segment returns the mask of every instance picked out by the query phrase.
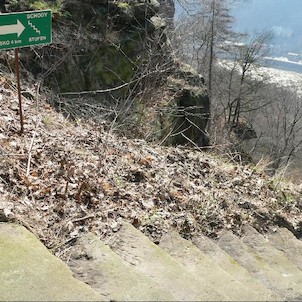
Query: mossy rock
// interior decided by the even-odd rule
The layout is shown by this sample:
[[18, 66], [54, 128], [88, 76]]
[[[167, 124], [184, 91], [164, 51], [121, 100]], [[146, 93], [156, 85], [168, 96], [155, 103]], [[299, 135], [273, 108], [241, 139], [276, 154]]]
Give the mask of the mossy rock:
[[[178, 75], [178, 79], [174, 78], [170, 78], [168, 82], [169, 89], [175, 94], [175, 98], [170, 101], [166, 108], [166, 114], [161, 116], [162, 129], [164, 129], [162, 136], [166, 136], [170, 133], [169, 137], [166, 141], [167, 143], [175, 145], [181, 145], [191, 143], [201, 146], [207, 146], [209, 143], [209, 138], [206, 132], [206, 129], [209, 117], [210, 109], [209, 97], [201, 76], [190, 73], [187, 74], [179, 71]], [[195, 83], [200, 85], [193, 86], [189, 83]]]
[[178, 115], [174, 121], [174, 129], [178, 134], [174, 136], [172, 140], [173, 144], [185, 144], [191, 141], [195, 143], [200, 146], [205, 146], [209, 144], [208, 139], [205, 130], [207, 125], [209, 112], [209, 99], [207, 94], [204, 89], [195, 89], [191, 87], [185, 87], [182, 93], [182, 95], [178, 100]]
[[135, 0], [137, 1], [133, 1], [133, 13], [135, 18], [140, 22], [142, 22], [150, 18], [159, 12], [160, 6], [159, 2], [156, 0], [141, 1]]
[[[135, 53], [138, 48], [137, 41], [135, 40], [128, 40], [121, 47], [111, 46], [107, 44], [100, 47], [97, 51], [86, 53], [81, 56], [72, 56], [71, 60], [62, 67], [56, 77], [59, 84], [59, 88], [61, 92], [80, 91], [86, 90], [87, 91], [100, 89], [102, 87], [112, 88], [131, 81], [135, 73], [136, 68]], [[133, 62], [130, 58], [134, 60]]]

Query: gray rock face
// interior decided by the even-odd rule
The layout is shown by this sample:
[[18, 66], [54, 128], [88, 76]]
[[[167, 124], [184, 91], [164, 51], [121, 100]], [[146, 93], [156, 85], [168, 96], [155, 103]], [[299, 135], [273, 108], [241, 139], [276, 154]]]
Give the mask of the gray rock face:
[[140, 21], [144, 23], [145, 20], [150, 18], [159, 12], [160, 6], [159, 2], [156, 0], [149, 0], [147, 1], [137, 0], [135, 1], [130, 1], [132, 2], [131, 5], [133, 5], [133, 12], [135, 19]]
[[[149, 59], [148, 53], [153, 51], [152, 44], [156, 45], [156, 50], [163, 59], [168, 58], [170, 49], [167, 47], [165, 30], [166, 26], [164, 19], [159, 17], [160, 3], [156, 0], [127, 0], [123, 1], [105, 0], [91, 0], [87, 1], [71, 0], [64, 3], [64, 10], [69, 16], [63, 27], [53, 27], [53, 44], [64, 44], [63, 49], [57, 48], [54, 54], [46, 58], [39, 64], [33, 59], [33, 55], [29, 53], [23, 63], [30, 72], [36, 73], [54, 66], [60, 57], [61, 63], [54, 69], [52, 74], [48, 79], [47, 85], [60, 92], [90, 91], [116, 87], [122, 84], [130, 82], [138, 76], [135, 72]], [[129, 88], [115, 90], [115, 97], [122, 97]], [[66, 51], [71, 55], [66, 57]], [[73, 30], [76, 25], [77, 31]], [[36, 62], [34, 67], [32, 61]], [[59, 18], [64, 19], [64, 15]]]
[[175, 4], [173, 0], [159, 0], [160, 4], [160, 13], [164, 18], [166, 20], [169, 30], [173, 30], [174, 28], [174, 22], [175, 8]]
[[[106, 0], [92, 0], [86, 1], [74, 0], [64, 2], [64, 9], [69, 17], [65, 19], [64, 14], [59, 18], [64, 26], [53, 26], [53, 44], [59, 47], [54, 47], [48, 52], [38, 49], [34, 52], [28, 52], [22, 57], [22, 62], [26, 69], [36, 75], [47, 73], [51, 70], [45, 81], [46, 85], [62, 95], [77, 96], [78, 92], [88, 98], [94, 97], [99, 103], [103, 102], [110, 107], [119, 99], [121, 104], [128, 99], [133, 99], [133, 108], [128, 109], [127, 115], [135, 121], [149, 119], [151, 115], [156, 117], [150, 124], [149, 131], [161, 141], [168, 135], [171, 139], [165, 141], [174, 145], [192, 143], [201, 147], [209, 145], [209, 139], [205, 131], [209, 117], [210, 104], [203, 77], [191, 68], [177, 63], [172, 48], [168, 32], [173, 26], [173, 18], [175, 9], [173, 0], [128, 0], [122, 1]], [[173, 86], [168, 111], [159, 97], [158, 102], [149, 102], [153, 90], [165, 91], [168, 85]], [[150, 108], [150, 114], [146, 117], [135, 118], [131, 112], [141, 112], [140, 105]], [[158, 121], [162, 118], [156, 112], [164, 112], [163, 117], [164, 122]], [[144, 103], [139, 99], [145, 94]], [[137, 129], [142, 127], [138, 124]]]
[[175, 76], [170, 76], [168, 84], [170, 88], [178, 97], [175, 97], [176, 107], [172, 113], [168, 113], [167, 117], [171, 125], [168, 129], [172, 134], [170, 141], [171, 143], [177, 145], [182, 144], [190, 144], [192, 143], [201, 147], [209, 145], [209, 137], [206, 132], [206, 128], [208, 123], [210, 111], [210, 106], [209, 97], [204, 82], [204, 78], [194, 69], [190, 66], [185, 64], [180, 64]]

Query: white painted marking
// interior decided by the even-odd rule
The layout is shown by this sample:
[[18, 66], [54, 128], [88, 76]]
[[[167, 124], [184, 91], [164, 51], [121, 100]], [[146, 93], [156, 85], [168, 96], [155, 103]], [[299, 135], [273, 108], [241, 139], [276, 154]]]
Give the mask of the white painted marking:
[[25, 28], [23, 24], [18, 20], [17, 19], [17, 24], [8, 25], [4, 25], [0, 26], [0, 35], [13, 34], [17, 34], [18, 37], [22, 34]]

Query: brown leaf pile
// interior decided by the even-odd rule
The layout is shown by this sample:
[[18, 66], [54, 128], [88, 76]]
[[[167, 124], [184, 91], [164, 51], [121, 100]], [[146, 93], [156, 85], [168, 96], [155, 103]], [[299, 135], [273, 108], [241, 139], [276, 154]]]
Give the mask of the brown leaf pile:
[[186, 238], [199, 233], [214, 237], [224, 228], [231, 229], [239, 235], [243, 225], [249, 223], [262, 232], [275, 225], [283, 225], [301, 235], [302, 205], [302, 194], [298, 187], [269, 178], [251, 167], [235, 165], [207, 153], [188, 148], [165, 147], [148, 144], [144, 141], [120, 138], [104, 130], [102, 124], [86, 120], [71, 121], [56, 111], [49, 105], [50, 95], [40, 95], [32, 84], [26, 87], [28, 98], [23, 99], [25, 118], [25, 135], [19, 136], [18, 103], [13, 79], [1, 75], [0, 130], [0, 205], [6, 203], [13, 204], [8, 220], [18, 221], [35, 233], [47, 247], [54, 250], [58, 256], [64, 257], [69, 245], [83, 232], [93, 231], [103, 238], [117, 231], [122, 220], [129, 221], [155, 241], [159, 239], [162, 233], [171, 228], [175, 228]]

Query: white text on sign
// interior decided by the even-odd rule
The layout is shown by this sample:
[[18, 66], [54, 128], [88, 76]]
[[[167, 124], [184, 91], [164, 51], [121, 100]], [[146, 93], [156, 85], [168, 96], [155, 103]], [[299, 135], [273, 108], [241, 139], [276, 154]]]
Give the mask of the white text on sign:
[[45, 12], [41, 12], [39, 13], [35, 13], [29, 14], [27, 15], [27, 19], [43, 18], [47, 17], [47, 14], [49, 13]]

